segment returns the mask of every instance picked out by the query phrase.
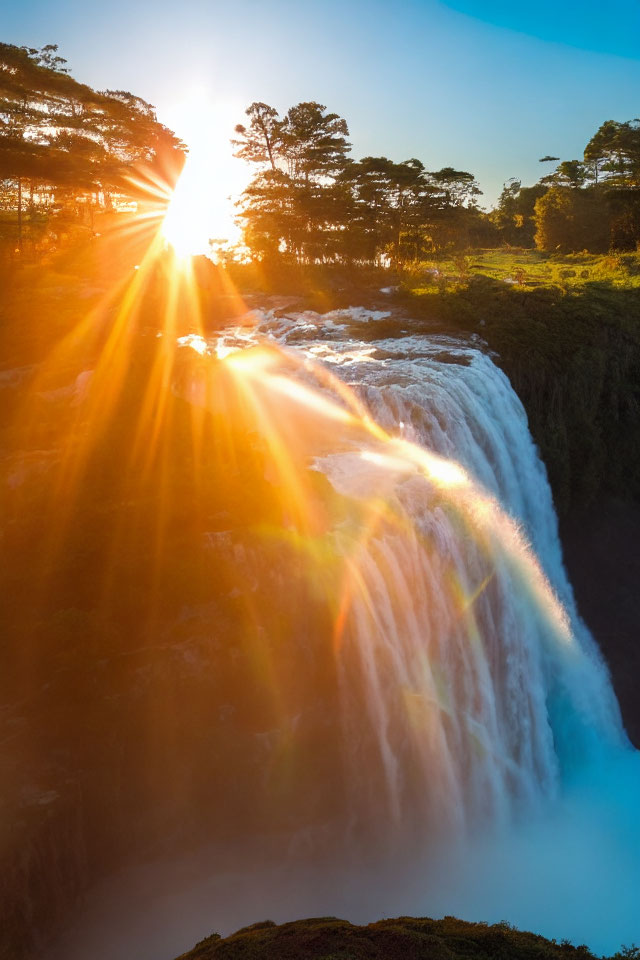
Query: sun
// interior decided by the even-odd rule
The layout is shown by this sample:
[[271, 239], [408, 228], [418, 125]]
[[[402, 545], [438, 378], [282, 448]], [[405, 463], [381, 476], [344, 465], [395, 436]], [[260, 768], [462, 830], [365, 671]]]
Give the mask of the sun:
[[211, 175], [206, 166], [206, 159], [201, 155], [190, 153], [171, 198], [162, 226], [162, 235], [180, 258], [207, 253], [209, 249], [209, 241], [214, 238], [217, 226], [211, 195]]
[[246, 174], [240, 161], [233, 158], [230, 142], [234, 119], [238, 114], [235, 107], [228, 104], [215, 103], [204, 91], [195, 91], [169, 112], [172, 116], [171, 123], [188, 145], [189, 151], [186, 162], [170, 201], [162, 226], [162, 235], [179, 258], [211, 253], [211, 242], [233, 244], [239, 239], [239, 231], [234, 219], [234, 204], [246, 181]]

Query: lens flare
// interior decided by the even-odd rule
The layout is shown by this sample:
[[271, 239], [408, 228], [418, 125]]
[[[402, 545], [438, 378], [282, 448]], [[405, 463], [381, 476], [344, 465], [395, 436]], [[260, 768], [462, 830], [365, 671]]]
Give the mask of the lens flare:
[[162, 235], [180, 259], [206, 254], [237, 242], [240, 233], [234, 222], [234, 197], [244, 186], [246, 176], [239, 161], [230, 156], [229, 141], [233, 128], [233, 117], [238, 115], [239, 109], [217, 101], [205, 91], [197, 90], [171, 112], [171, 123], [189, 144], [189, 152], [184, 168], [170, 201], [162, 227]]
[[209, 241], [213, 238], [212, 229], [211, 173], [208, 167], [206, 157], [190, 154], [188, 158], [172, 197], [162, 225], [162, 235], [175, 252], [178, 257], [182, 258], [207, 253], [209, 249]]
[[[305, 757], [328, 755], [328, 792], [350, 791], [345, 819], [374, 826], [372, 834], [398, 850], [433, 827], [441, 839], [493, 819], [497, 822], [513, 798], [524, 803], [553, 793], [563, 737], [576, 755], [579, 717], [595, 718], [598, 698], [588, 660], [572, 632], [572, 625], [519, 525], [464, 466], [406, 438], [375, 418], [357, 391], [320, 364], [247, 329], [225, 332], [215, 343], [210, 307], [192, 257], [211, 230], [199, 211], [206, 175], [188, 165], [161, 229], [104, 298], [57, 346], [31, 381], [18, 433], [34, 451], [51, 441], [49, 493], [57, 506], [39, 540], [29, 599], [38, 623], [25, 622], [25, 638], [48, 619], [47, 593], [55, 599], [67, 564], [70, 608], [83, 577], [90, 615], [105, 619], [105, 642], [123, 642], [116, 664], [129, 660], [131, 639], [150, 651], [165, 645], [166, 605], [174, 603], [176, 637], [189, 617], [221, 600], [220, 634], [196, 673], [215, 682], [215, 667], [228, 656], [230, 676], [238, 656], [261, 702], [251, 739], [265, 745], [264, 782], [250, 798], [266, 822], [286, 825]], [[167, 793], [164, 742], [174, 742], [173, 666], [162, 695], [149, 702], [145, 759], [156, 794]], [[307, 749], [296, 726], [309, 701], [327, 715], [320, 749]], [[77, 397], [61, 417], [49, 414], [48, 433], [41, 430], [43, 407], [70, 370]], [[185, 775], [173, 778], [187, 812], [210, 797], [191, 784], [186, 749]], [[204, 681], [201, 699], [179, 707], [197, 721], [215, 695]], [[572, 707], [552, 735], [545, 696]], [[221, 298], [248, 325], [246, 306], [229, 285]], [[30, 508], [27, 488], [15, 494], [15, 515]], [[348, 362], [370, 362], [369, 348], [344, 354]], [[77, 553], [90, 572], [68, 566]], [[309, 677], [299, 674], [302, 660], [309, 661]], [[85, 560], [87, 538], [98, 546]], [[317, 696], [320, 679], [332, 697]], [[43, 679], [34, 671], [34, 697]], [[28, 668], [30, 647], [19, 653]]]

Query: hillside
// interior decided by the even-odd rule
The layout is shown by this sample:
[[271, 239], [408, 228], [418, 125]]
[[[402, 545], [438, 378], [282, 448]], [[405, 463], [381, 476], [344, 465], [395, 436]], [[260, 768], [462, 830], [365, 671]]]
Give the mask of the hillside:
[[312, 960], [433, 960], [575, 960], [588, 960], [593, 956], [585, 946], [575, 947], [565, 941], [559, 944], [532, 933], [519, 931], [504, 923], [492, 925], [465, 922], [452, 917], [441, 919], [400, 917], [396, 919], [386, 919], [364, 926], [358, 926], [336, 918], [314, 918], [277, 925], [270, 921], [253, 924], [223, 939], [214, 933], [177, 960]]

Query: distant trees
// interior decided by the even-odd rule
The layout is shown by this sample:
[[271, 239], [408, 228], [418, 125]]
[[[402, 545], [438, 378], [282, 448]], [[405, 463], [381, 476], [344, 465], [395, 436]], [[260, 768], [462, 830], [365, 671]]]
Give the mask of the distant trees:
[[563, 186], [553, 186], [535, 201], [535, 244], [539, 249], [564, 253], [586, 250], [593, 252], [606, 252], [610, 245], [610, 229], [608, 221], [608, 206], [606, 200], [599, 191], [580, 189]]
[[605, 121], [584, 149], [584, 160], [592, 166], [592, 175], [594, 182], [604, 181], [608, 186], [627, 189], [640, 189], [640, 120], [636, 119], [627, 122]]
[[567, 186], [576, 189], [585, 185], [589, 180], [589, 167], [584, 163], [577, 160], [573, 160], [560, 162], [554, 172], [540, 179], [540, 184], [547, 184], [551, 186]]
[[[450, 167], [429, 171], [417, 157], [398, 162], [385, 156], [352, 157], [347, 121], [318, 102], [306, 101], [293, 105], [282, 115], [268, 103], [256, 101], [247, 108], [245, 122], [235, 126], [234, 153], [255, 169], [238, 212], [247, 245], [258, 259], [278, 258], [297, 263], [405, 263], [470, 247], [502, 242], [552, 251], [635, 249], [640, 243], [640, 120], [605, 121], [588, 142], [582, 159], [562, 160], [547, 153], [540, 162], [557, 166], [530, 187], [513, 178], [505, 184], [495, 209], [488, 214], [478, 208], [479, 187], [472, 173]], [[107, 209], [121, 200], [149, 198], [143, 181], [172, 183], [184, 159], [185, 145], [157, 119], [154, 107], [130, 92], [118, 90], [96, 91], [72, 78], [55, 44], [37, 48], [0, 44], [0, 209], [11, 209], [20, 235], [25, 217], [35, 221], [38, 211], [51, 206], [77, 210]]]
[[352, 159], [346, 120], [313, 101], [292, 106], [282, 118], [271, 105], [256, 101], [246, 111], [248, 123], [236, 126], [235, 154], [258, 168], [245, 192], [240, 213], [246, 243], [258, 259], [276, 257], [298, 263], [327, 262], [404, 264], [447, 252], [500, 242], [560, 252], [634, 249], [640, 242], [640, 121], [606, 121], [586, 145], [583, 159], [562, 160], [547, 153], [540, 161], [557, 166], [531, 187], [513, 178], [505, 184], [495, 209], [487, 215], [476, 206], [480, 191], [472, 173], [451, 167], [429, 172], [418, 158], [397, 162], [383, 155]]
[[607, 121], [599, 129], [587, 145], [584, 152], [585, 162], [591, 165], [593, 181], [603, 190], [608, 203], [611, 240], [612, 246], [619, 249], [632, 249], [640, 245], [640, 119], [625, 122]]
[[[640, 246], [640, 119], [625, 122], [605, 121], [586, 146], [583, 158], [558, 162], [554, 170], [532, 187], [522, 187], [520, 181], [513, 180], [505, 184], [496, 209], [489, 215], [504, 241], [535, 246], [544, 251], [572, 252], [579, 251], [602, 252], [608, 249], [633, 250]], [[560, 158], [548, 155], [541, 158], [542, 163], [556, 162]]]
[[291, 108], [281, 120], [276, 109], [262, 102], [254, 102], [245, 111], [249, 121], [249, 125], [239, 124], [234, 129], [239, 138], [232, 140], [236, 156], [248, 162], [263, 165], [268, 164], [271, 170], [282, 169], [293, 179], [302, 179], [307, 182], [325, 176], [335, 175], [345, 165], [350, 145], [347, 140], [348, 128], [345, 120], [333, 113], [326, 114], [326, 107], [316, 102], [302, 102]]
[[72, 78], [54, 44], [39, 49], [0, 44], [0, 179], [3, 204], [17, 207], [20, 218], [25, 190], [31, 206], [82, 194], [94, 203], [109, 205], [115, 195], [133, 196], [136, 189], [130, 184], [133, 167], [143, 164], [149, 173], [179, 161], [184, 155], [184, 146], [175, 135], [158, 121], [153, 106], [127, 91], [96, 91]]
[[523, 187], [520, 180], [513, 179], [505, 183], [499, 198], [497, 206], [489, 216], [499, 231], [500, 238], [507, 243], [518, 246], [529, 247], [534, 245], [534, 236], [536, 231], [535, 214], [535, 205], [537, 200], [547, 192], [548, 188], [545, 184], [540, 183], [530, 187]]
[[276, 109], [262, 102], [252, 103], [246, 112], [249, 123], [236, 125], [235, 155], [259, 167], [244, 194], [241, 213], [246, 243], [259, 258], [279, 257], [300, 263], [319, 262], [349, 262], [376, 263], [383, 257], [398, 264], [438, 250], [464, 244], [471, 228], [480, 216], [475, 203], [480, 191], [472, 174], [449, 167], [431, 173], [415, 158], [397, 163], [385, 157], [366, 157], [358, 161], [351, 159], [347, 121], [313, 100], [292, 106], [281, 119]]

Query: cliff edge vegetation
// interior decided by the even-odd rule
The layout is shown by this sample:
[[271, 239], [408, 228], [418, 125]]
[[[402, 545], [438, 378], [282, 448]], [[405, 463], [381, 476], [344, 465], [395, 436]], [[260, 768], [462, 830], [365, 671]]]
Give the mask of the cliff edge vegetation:
[[[440, 920], [405, 917], [383, 920], [364, 926], [359, 926], [340, 919], [330, 917], [303, 920], [277, 925], [270, 921], [252, 924], [225, 938], [214, 933], [200, 942], [190, 951], [182, 955], [178, 960], [331, 960], [454, 960], [589, 960], [594, 956], [585, 945], [575, 947], [567, 941], [557, 942], [529, 932], [522, 932], [505, 923], [493, 924], [464, 922], [451, 916]], [[623, 947], [614, 960], [637, 960], [640, 949]]]

